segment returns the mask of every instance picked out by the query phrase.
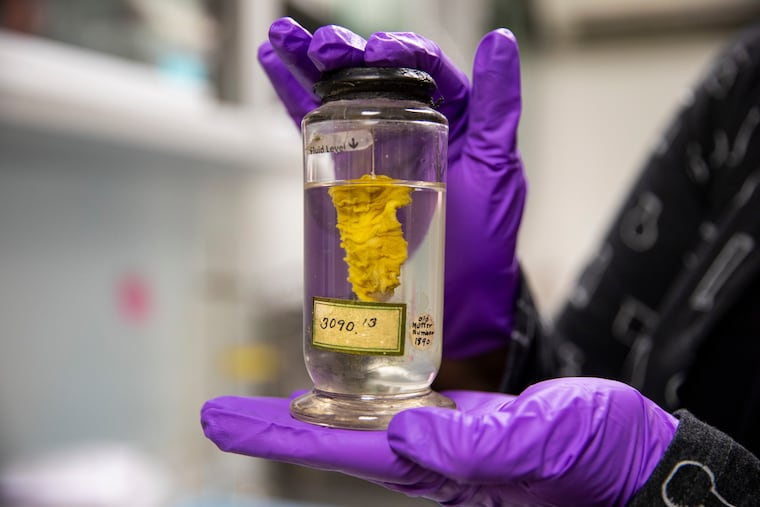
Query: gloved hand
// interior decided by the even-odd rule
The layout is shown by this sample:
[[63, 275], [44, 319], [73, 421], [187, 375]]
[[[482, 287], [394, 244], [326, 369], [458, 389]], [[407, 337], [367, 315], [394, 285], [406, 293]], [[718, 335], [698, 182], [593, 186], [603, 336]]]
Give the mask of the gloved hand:
[[281, 18], [271, 25], [268, 41], [259, 48], [259, 60], [293, 120], [299, 125], [303, 116], [319, 104], [311, 88], [322, 72], [353, 66], [413, 67], [426, 71], [435, 79], [443, 102], [439, 109], [448, 118], [450, 126], [447, 194], [443, 350], [444, 358], [459, 359], [474, 357], [507, 345], [512, 325], [512, 310], [519, 282], [519, 273], [515, 250], [526, 190], [523, 168], [516, 144], [516, 134], [521, 108], [520, 75], [518, 49], [513, 35], [505, 29], [496, 30], [486, 35], [479, 45], [474, 59], [472, 88], [467, 78], [433, 42], [413, 33], [376, 33], [366, 40], [342, 27], [325, 25], [312, 35], [290, 18]]
[[468, 391], [445, 392], [457, 403], [458, 409], [426, 408], [406, 410], [393, 418], [387, 431], [358, 431], [326, 428], [294, 420], [289, 413], [289, 399], [225, 397], [208, 401], [202, 410], [202, 423], [206, 436], [224, 451], [346, 473], [412, 496], [420, 496], [447, 505], [505, 506], [577, 505], [590, 506], [624, 506], [648, 479], [673, 437], [678, 421], [634, 389], [620, 382], [591, 378], [566, 378], [547, 381], [531, 386], [518, 396]]

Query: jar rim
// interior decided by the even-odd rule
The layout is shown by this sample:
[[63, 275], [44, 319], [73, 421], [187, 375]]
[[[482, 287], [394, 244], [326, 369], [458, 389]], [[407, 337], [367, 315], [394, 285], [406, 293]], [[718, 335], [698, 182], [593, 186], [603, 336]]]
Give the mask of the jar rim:
[[379, 97], [406, 98], [430, 102], [437, 88], [436, 82], [430, 74], [419, 69], [399, 67], [350, 67], [324, 73], [321, 78], [314, 86], [314, 92], [324, 102], [352, 97], [359, 95], [370, 95]]

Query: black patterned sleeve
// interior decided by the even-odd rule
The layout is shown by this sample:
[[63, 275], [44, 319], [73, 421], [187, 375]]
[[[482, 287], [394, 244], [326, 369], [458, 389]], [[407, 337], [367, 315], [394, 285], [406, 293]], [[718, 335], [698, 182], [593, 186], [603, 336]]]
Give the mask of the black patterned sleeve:
[[756, 142], [760, 117], [757, 86], [760, 66], [760, 27], [754, 27], [727, 47], [691, 93], [646, 164], [610, 226], [598, 250], [581, 275], [565, 306], [556, 318], [553, 333], [562, 344], [558, 375], [590, 375], [622, 379], [638, 387], [642, 386], [654, 337], [681, 307], [690, 305], [689, 295], [678, 291], [691, 280], [701, 276], [700, 253], [715, 240], [729, 221], [735, 199], [760, 160], [760, 143]]
[[[687, 301], [689, 295], [677, 292], [706, 273], [711, 259], [701, 255], [706, 246], [716, 246], [723, 234], [731, 234], [730, 216], [736, 198], [754, 190], [760, 178], [760, 24], [741, 33], [719, 56], [680, 108], [613, 219], [597, 251], [581, 274], [564, 307], [551, 324], [541, 320], [531, 299], [527, 278], [523, 277], [522, 289], [515, 307], [515, 323], [508, 367], [502, 387], [509, 392], [517, 392], [529, 382], [553, 376], [589, 375], [619, 379], [641, 388], [644, 384], [648, 360], [658, 333], [669, 339], [674, 320], [689, 321], [690, 315], [678, 309], [703, 300]], [[658, 385], [658, 403], [664, 399]]]
[[760, 461], [751, 453], [718, 430], [699, 421], [687, 411], [680, 411], [676, 413], [680, 420], [679, 427], [672, 442], [650, 478], [629, 503], [629, 507], [680, 506], [760, 506]]

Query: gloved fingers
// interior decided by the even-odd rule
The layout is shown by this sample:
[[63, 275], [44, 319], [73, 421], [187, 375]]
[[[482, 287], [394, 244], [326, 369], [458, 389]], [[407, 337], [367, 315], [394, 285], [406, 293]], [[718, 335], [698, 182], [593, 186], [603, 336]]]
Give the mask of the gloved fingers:
[[[420, 465], [420, 470], [427, 470], [426, 474], [420, 474], [418, 482], [403, 484], [381, 484], [387, 488], [411, 496], [421, 496], [446, 505], [457, 505], [482, 504], [476, 500], [480, 490], [480, 484], [476, 482], [468, 484], [460, 480], [459, 474], [450, 473], [449, 469], [433, 459], [433, 467], [429, 468], [426, 461], [418, 459], [417, 453], [409, 453], [410, 459]], [[473, 416], [489, 414], [503, 410], [517, 398], [512, 395], [472, 391], [444, 391], [440, 393], [455, 401], [457, 410], [441, 409], [444, 415], [456, 417], [466, 414]], [[436, 446], [441, 445], [437, 439], [434, 443], [430, 439], [413, 444], [420, 454], [438, 454], [439, 450]], [[403, 421], [408, 412], [417, 412], [412, 410], [396, 415], [391, 424], [395, 433], [399, 433], [399, 422], [405, 429], [407, 425]], [[403, 429], [403, 435], [411, 440], [421, 436]], [[389, 429], [389, 439], [398, 438], [398, 434], [393, 435]]]
[[318, 106], [318, 102], [313, 93], [307, 92], [283, 63], [274, 51], [270, 42], [264, 42], [259, 48], [258, 59], [274, 89], [292, 119], [299, 128], [303, 116]]
[[[393, 451], [425, 468], [462, 483], [515, 485], [521, 481], [538, 481], [546, 479], [542, 474], [559, 474], [564, 466], [572, 465], [573, 449], [581, 448], [589, 435], [593, 435], [600, 418], [585, 405], [586, 399], [583, 395], [588, 392], [583, 382], [572, 383], [561, 380], [537, 384], [527, 389], [519, 397], [490, 393], [455, 394], [454, 399], [464, 407], [459, 411], [425, 408], [404, 411], [393, 418], [388, 429], [388, 440]], [[573, 414], [572, 424], [562, 413], [569, 409]]]
[[[621, 474], [620, 470], [606, 465], [605, 456], [611, 455], [611, 447], [626, 462], [635, 476], [637, 445], [668, 446], [675, 429], [672, 416], [655, 407], [631, 387], [618, 382], [589, 378], [564, 378], [545, 381], [532, 385], [516, 398], [491, 403], [487, 397], [472, 398], [472, 406], [458, 411], [435, 408], [412, 409], [401, 413], [392, 419], [388, 429], [388, 442], [395, 453], [425, 468], [461, 483], [516, 485], [521, 483], [542, 484], [572, 474], [580, 474], [574, 480], [584, 477], [584, 469], [579, 464], [594, 470], [593, 476], [583, 479], [597, 481], [601, 484], [613, 484]], [[652, 453], [656, 464], [664, 451], [664, 447]], [[648, 435], [649, 444], [640, 440], [640, 435]], [[457, 396], [456, 401], [464, 406], [465, 399]], [[647, 472], [651, 473], [652, 463], [647, 463]]]
[[506, 483], [511, 472], [509, 465], [512, 460], [507, 457], [512, 450], [506, 444], [511, 441], [505, 429], [509, 420], [509, 415], [498, 414], [474, 415], [465, 412], [435, 408], [420, 408], [402, 412], [392, 419], [388, 429], [388, 441], [394, 452], [426, 469], [436, 472], [459, 483], [496, 484]]
[[313, 95], [312, 89], [314, 84], [320, 77], [320, 72], [308, 56], [308, 50], [312, 40], [312, 35], [304, 28], [291, 18], [285, 17], [277, 20], [272, 23], [269, 30], [269, 40], [274, 51], [288, 70], [305, 91]]
[[319, 71], [324, 72], [351, 67], [364, 67], [364, 53], [366, 42], [362, 37], [347, 29], [336, 25], [327, 25], [316, 30], [308, 50], [308, 55], [314, 65]]
[[286, 398], [225, 396], [207, 401], [201, 410], [201, 422], [205, 435], [223, 451], [295, 464], [317, 469], [341, 472], [367, 480], [397, 484], [414, 483], [429, 473], [393, 453], [387, 443], [386, 433], [382, 431], [361, 431], [327, 428], [296, 420], [289, 413], [290, 400]]
[[[316, 31], [313, 36], [291, 18], [286, 17], [277, 20], [270, 26], [269, 37], [272, 51], [279, 60], [279, 65], [271, 57], [263, 61], [262, 64], [286, 106], [293, 117], [302, 116], [318, 105], [319, 101], [313, 91], [314, 84], [321, 76], [322, 72], [345, 67], [363, 66], [364, 46], [364, 39], [347, 29], [333, 25], [322, 27]], [[300, 88], [293, 86], [293, 81], [299, 84]]]
[[[469, 90], [469, 79], [441, 50], [434, 42], [414, 33], [392, 32], [378, 32], [365, 42], [360, 36], [342, 27], [331, 25], [319, 28], [313, 36], [290, 17], [277, 19], [270, 27], [269, 36], [271, 47], [287, 74], [268, 54], [269, 48], [263, 46], [259, 53], [269, 57], [262, 60], [262, 64], [291, 115], [297, 119], [318, 104], [312, 86], [320, 78], [321, 72], [355, 66], [370, 66], [411, 67], [426, 71], [434, 78], [438, 87], [438, 95], [444, 99], [440, 109], [452, 123], [451, 137], [456, 137], [463, 126], [459, 120], [466, 109]], [[298, 83], [301, 89], [295, 88], [287, 73]]]
[[485, 161], [488, 166], [500, 168], [517, 160], [516, 140], [521, 108], [520, 63], [518, 46], [513, 34], [508, 29], [499, 29], [488, 33], [481, 41], [476, 51], [473, 67], [473, 81], [470, 101], [467, 139], [464, 148], [465, 152]]
[[[443, 101], [439, 110], [448, 117], [452, 127], [457, 127], [456, 121], [462, 116], [467, 104], [469, 89], [469, 81], [465, 73], [458, 68], [440, 48], [437, 44], [418, 34], [407, 32], [378, 32], [369, 37], [367, 42], [364, 59], [367, 66], [376, 67], [386, 66], [395, 67], [408, 67], [422, 70], [430, 74], [436, 82], [439, 94]], [[451, 136], [456, 135], [452, 129]]]

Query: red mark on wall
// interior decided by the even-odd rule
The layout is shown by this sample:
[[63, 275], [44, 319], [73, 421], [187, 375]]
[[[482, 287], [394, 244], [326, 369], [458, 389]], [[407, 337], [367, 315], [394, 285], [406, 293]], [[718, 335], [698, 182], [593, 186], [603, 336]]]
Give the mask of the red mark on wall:
[[117, 306], [121, 317], [128, 322], [134, 324], [143, 324], [148, 320], [152, 313], [152, 293], [150, 285], [146, 279], [140, 275], [133, 273], [125, 275], [118, 283], [116, 290]]

